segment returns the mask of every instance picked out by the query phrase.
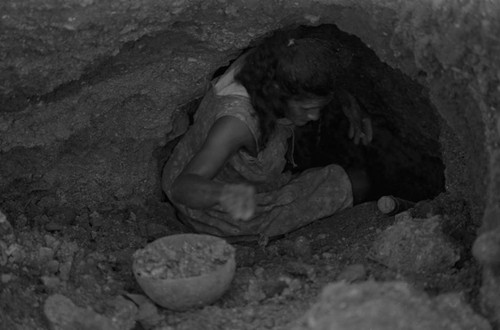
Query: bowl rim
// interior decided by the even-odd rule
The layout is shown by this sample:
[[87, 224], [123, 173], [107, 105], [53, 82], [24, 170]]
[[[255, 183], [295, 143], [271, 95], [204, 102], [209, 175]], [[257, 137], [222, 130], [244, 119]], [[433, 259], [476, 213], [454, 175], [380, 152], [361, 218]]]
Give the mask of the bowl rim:
[[[149, 243], [142, 248], [135, 251], [133, 257], [132, 269], [135, 277], [156, 281], [166, 281], [170, 282], [175, 281], [189, 281], [206, 277], [213, 277], [214, 273], [220, 272], [225, 274], [225, 268], [228, 266], [231, 271], [231, 268], [235, 268], [235, 252], [235, 248], [223, 238], [211, 235], [206, 234], [188, 233], [183, 233], [179, 234], [169, 235], [156, 239], [155, 241]], [[198, 238], [203, 237], [203, 239], [212, 240], [214, 242], [221, 241], [230, 248], [230, 254], [226, 261], [222, 264], [218, 265], [214, 270], [196, 276], [173, 278], [157, 278], [154, 276], [143, 273], [142, 272], [138, 273], [139, 270], [137, 264], [137, 259], [135, 256], [136, 252], [146, 249], [148, 246], [160, 244], [161, 241], [167, 241], [170, 239], [176, 239], [187, 238], [191, 239], [196, 237]], [[234, 266], [230, 265], [232, 263]]]

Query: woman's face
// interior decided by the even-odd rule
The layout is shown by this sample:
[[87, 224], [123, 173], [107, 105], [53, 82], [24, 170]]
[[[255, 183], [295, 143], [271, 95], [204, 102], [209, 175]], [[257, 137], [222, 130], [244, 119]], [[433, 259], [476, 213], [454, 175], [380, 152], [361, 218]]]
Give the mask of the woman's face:
[[316, 97], [312, 98], [289, 99], [288, 103], [288, 107], [286, 113], [286, 117], [293, 122], [294, 125], [298, 126], [302, 126], [306, 124], [310, 121], [314, 121], [319, 120], [321, 111], [330, 101], [332, 97]]

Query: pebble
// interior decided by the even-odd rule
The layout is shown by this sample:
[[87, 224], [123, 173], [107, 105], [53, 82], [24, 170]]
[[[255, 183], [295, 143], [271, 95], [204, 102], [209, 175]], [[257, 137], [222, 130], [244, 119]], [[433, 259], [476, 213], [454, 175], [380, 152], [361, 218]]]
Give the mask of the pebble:
[[20, 215], [19, 215], [15, 223], [16, 227], [18, 228], [22, 228], [26, 226], [28, 222], [26, 215], [22, 214]]
[[14, 277], [14, 275], [9, 273], [5, 274], [2, 274], [0, 277], [1, 282], [5, 284], [11, 281]]
[[76, 217], [76, 213], [75, 209], [72, 208], [67, 206], [63, 206], [52, 210], [50, 212], [51, 219], [55, 222], [62, 225], [67, 226], [74, 224]]
[[51, 232], [61, 231], [64, 228], [63, 225], [60, 224], [54, 221], [52, 221], [48, 223], [43, 227], [48, 231]]
[[57, 198], [55, 198], [51, 196], [44, 196], [38, 201], [37, 206], [42, 207], [40, 208], [48, 209], [56, 207], [58, 203], [56, 199]]
[[59, 269], [59, 262], [56, 260], [51, 260], [48, 262], [47, 263], [45, 268], [49, 274], [55, 274]]
[[354, 264], [347, 266], [337, 277], [337, 281], [344, 281], [348, 283], [352, 283], [358, 281], [364, 280], [365, 279], [367, 274], [366, 269], [363, 264]]
[[327, 238], [329, 236], [327, 235], [328, 234], [323, 233], [319, 234], [317, 237], [316, 236], [317, 240], [322, 240]]
[[261, 277], [263, 276], [265, 272], [264, 268], [260, 267], [256, 267], [254, 271], [254, 275], [257, 277]]
[[311, 265], [301, 262], [288, 262], [285, 266], [285, 270], [289, 273], [293, 275], [297, 275], [306, 276], [312, 281], [315, 277], [315, 268]]
[[37, 215], [33, 217], [33, 222], [38, 225], [42, 225], [46, 224], [50, 222], [49, 217], [48, 219], [47, 215], [43, 214], [44, 215]]
[[312, 256], [312, 250], [310, 242], [310, 240], [303, 236], [298, 236], [294, 241], [293, 249], [296, 256], [300, 258], [300, 259], [307, 260], [311, 258]]
[[60, 279], [58, 277], [54, 276], [42, 276], [41, 279], [42, 283], [47, 287], [51, 289], [56, 289], [61, 283]]
[[45, 244], [46, 246], [54, 250], [56, 250], [59, 245], [59, 242], [54, 236], [47, 234], [44, 236]]
[[104, 221], [103, 222], [103, 217], [96, 211], [95, 211], [90, 214], [90, 220], [89, 218], [90, 225], [94, 228], [98, 228], [102, 226]]
[[1, 240], [8, 245], [9, 245], [15, 242], [16, 238], [15, 237], [14, 230], [12, 226], [5, 215], [0, 211], [0, 240]]
[[154, 239], [162, 237], [168, 234], [169, 230], [167, 226], [159, 224], [153, 223], [148, 223], [146, 226], [146, 230], [147, 236]]
[[411, 220], [413, 217], [412, 217], [410, 212], [409, 211], [405, 211], [400, 213], [399, 213], [395, 215], [395, 220], [396, 222], [405, 221]]
[[72, 263], [71, 261], [70, 261], [60, 265], [59, 269], [60, 273], [60, 278], [64, 281], [68, 281], [71, 269]]
[[39, 251], [38, 252], [38, 260], [40, 264], [44, 264], [48, 262], [54, 258], [54, 252], [51, 248], [45, 247], [40, 247]]
[[323, 252], [325, 253], [321, 253], [323, 254], [321, 255], [323, 259], [331, 259], [333, 256], [333, 254], [328, 252]]

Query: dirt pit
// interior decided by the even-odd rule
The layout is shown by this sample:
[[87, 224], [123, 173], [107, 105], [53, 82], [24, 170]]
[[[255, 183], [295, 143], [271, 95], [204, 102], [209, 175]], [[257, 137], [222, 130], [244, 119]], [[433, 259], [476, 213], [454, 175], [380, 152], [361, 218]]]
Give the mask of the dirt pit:
[[[172, 209], [168, 205], [157, 202], [113, 205], [94, 210], [74, 210], [74, 220], [66, 222], [61, 221], [62, 215], [52, 212], [50, 217], [44, 213], [33, 214], [31, 209], [36, 203], [11, 203], [3, 209], [14, 228], [16, 241], [7, 248], [5, 262], [0, 266], [1, 280], [0, 307], [3, 311], [0, 324], [1, 329], [63, 329], [73, 326], [88, 326], [91, 318], [93, 329], [113, 328], [128, 329], [287, 329], [316, 303], [321, 292], [328, 284], [342, 282], [348, 285], [369, 282], [403, 282], [431, 298], [448, 293], [458, 293], [472, 310], [478, 310], [476, 298], [480, 283], [480, 272], [478, 266], [467, 252], [453, 267], [439, 274], [416, 274], [393, 270], [370, 258], [373, 243], [387, 227], [395, 223], [395, 217], [382, 214], [373, 202], [362, 204], [338, 214], [321, 220], [279, 239], [262, 244], [256, 243], [235, 244], [237, 266], [235, 276], [228, 291], [213, 305], [186, 312], [173, 312], [155, 305], [146, 298], [134, 278], [131, 265], [133, 253], [159, 237], [183, 232], [183, 227], [173, 219]], [[73, 304], [69, 311], [47, 306], [48, 297], [67, 297]], [[73, 317], [68, 325], [66, 315]], [[64, 214], [70, 214], [66, 208]]]

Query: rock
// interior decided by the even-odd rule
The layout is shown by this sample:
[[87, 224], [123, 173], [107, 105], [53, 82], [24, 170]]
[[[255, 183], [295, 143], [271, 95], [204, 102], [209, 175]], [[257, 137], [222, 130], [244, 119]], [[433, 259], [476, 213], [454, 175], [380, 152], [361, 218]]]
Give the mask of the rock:
[[398, 329], [427, 330], [490, 330], [491, 328], [487, 320], [476, 314], [469, 305], [468, 306], [458, 294], [449, 294], [432, 298], [423, 292], [418, 291], [410, 287], [407, 283], [399, 282], [388, 282], [382, 283], [370, 281], [357, 284], [349, 284], [342, 282], [331, 284], [325, 287], [317, 303], [302, 317], [285, 328], [293, 330], [353, 330], [366, 329], [375, 330]]
[[44, 226], [44, 227], [46, 231], [51, 232], [55, 232], [60, 231], [64, 229], [63, 225], [60, 224], [54, 221], [51, 221]]
[[55, 294], [47, 298], [44, 305], [44, 312], [51, 325], [54, 330], [86, 329], [101, 330], [121, 330], [108, 318], [97, 313], [91, 309], [85, 309], [77, 306], [68, 298], [60, 294]]
[[256, 253], [254, 248], [245, 246], [236, 246], [235, 260], [238, 267], [250, 267], [254, 265], [256, 261]]
[[8, 258], [8, 262], [11, 263], [21, 263], [26, 259], [27, 255], [27, 253], [24, 248], [20, 244], [14, 243], [9, 246], [5, 252]]
[[253, 303], [261, 301], [265, 299], [266, 297], [265, 293], [263, 291], [259, 281], [256, 279], [252, 279], [248, 282], [248, 286], [244, 294], [244, 299], [249, 302], [253, 302]]
[[136, 294], [126, 294], [126, 296], [134, 302], [138, 306], [138, 311], [136, 315], [136, 319], [141, 325], [145, 329], [150, 329], [154, 327], [165, 319], [165, 316], [158, 313], [158, 309], [154, 303], [150, 299], [145, 296]]
[[312, 256], [312, 252], [311, 243], [309, 239], [304, 236], [299, 236], [294, 240], [293, 249], [294, 254], [300, 259], [303, 260], [309, 260]]
[[75, 223], [76, 215], [76, 211], [74, 208], [67, 206], [62, 206], [57, 208], [56, 208], [49, 211], [48, 214], [52, 221], [63, 226], [67, 226], [71, 225]]
[[375, 241], [373, 245], [370, 257], [392, 269], [405, 273], [410, 273], [433, 274], [450, 270], [453, 265], [460, 259], [460, 252], [458, 246], [451, 241], [441, 230], [441, 224], [439, 215], [426, 219], [416, 219], [404, 217], [404, 219], [389, 227], [381, 233]]
[[127, 299], [122, 296], [117, 296], [108, 301], [106, 310], [103, 314], [110, 319], [116, 328], [122, 330], [133, 329], [135, 326], [138, 309], [135, 303]]
[[43, 266], [45, 264], [46, 264], [54, 258], [54, 252], [51, 248], [45, 247], [40, 247], [38, 251], [38, 259], [39, 264]]
[[366, 269], [363, 264], [355, 264], [347, 266], [337, 277], [336, 280], [339, 281], [343, 281], [349, 283], [351, 283], [364, 280], [365, 279], [367, 274]]
[[490, 231], [482, 234], [476, 239], [473, 245], [472, 252], [475, 258], [483, 264], [486, 265], [500, 265], [500, 227], [495, 230]]
[[41, 279], [42, 283], [47, 287], [51, 289], [56, 289], [61, 284], [61, 280], [56, 276], [42, 276]]
[[14, 275], [10, 273], [6, 273], [8, 274], [1, 274], [0, 279], [1, 283], [5, 284], [11, 281], [14, 277]]
[[148, 223], [146, 226], [146, 233], [147, 237], [153, 239], [157, 239], [167, 235], [169, 231], [168, 227], [160, 224], [152, 223]]
[[307, 264], [303, 262], [289, 262], [285, 265], [285, 269], [289, 274], [293, 275], [297, 275], [304, 276], [311, 280], [315, 280], [316, 274], [314, 266]]
[[26, 215], [24, 214], [20, 214], [17, 218], [15, 222], [15, 227], [19, 229], [20, 228], [24, 228], [28, 223], [28, 219]]
[[90, 214], [89, 219], [90, 224], [94, 230], [95, 229], [101, 227], [103, 224], [103, 217], [96, 211], [95, 211]]
[[42, 214], [43, 215], [38, 214], [33, 217], [33, 223], [38, 226], [44, 226], [50, 222], [50, 219], [46, 216], [48, 215]]
[[59, 248], [60, 242], [54, 236], [47, 234], [44, 236], [45, 245], [55, 251]]
[[281, 279], [271, 279], [263, 282], [261, 285], [262, 292], [265, 294], [266, 298], [271, 298], [277, 295], [280, 295], [287, 287], [288, 289], [288, 283], [285, 281]]
[[56, 207], [58, 204], [58, 202], [56, 198], [52, 196], [44, 196], [37, 202], [37, 206], [41, 208], [46, 210], [49, 209]]
[[58, 270], [59, 272], [59, 262], [56, 260], [51, 260], [46, 264], [45, 269], [48, 274], [55, 274]]
[[16, 240], [13, 227], [7, 219], [6, 215], [4, 215], [1, 210], [0, 213], [0, 241], [4, 242], [6, 246], [13, 244]]

